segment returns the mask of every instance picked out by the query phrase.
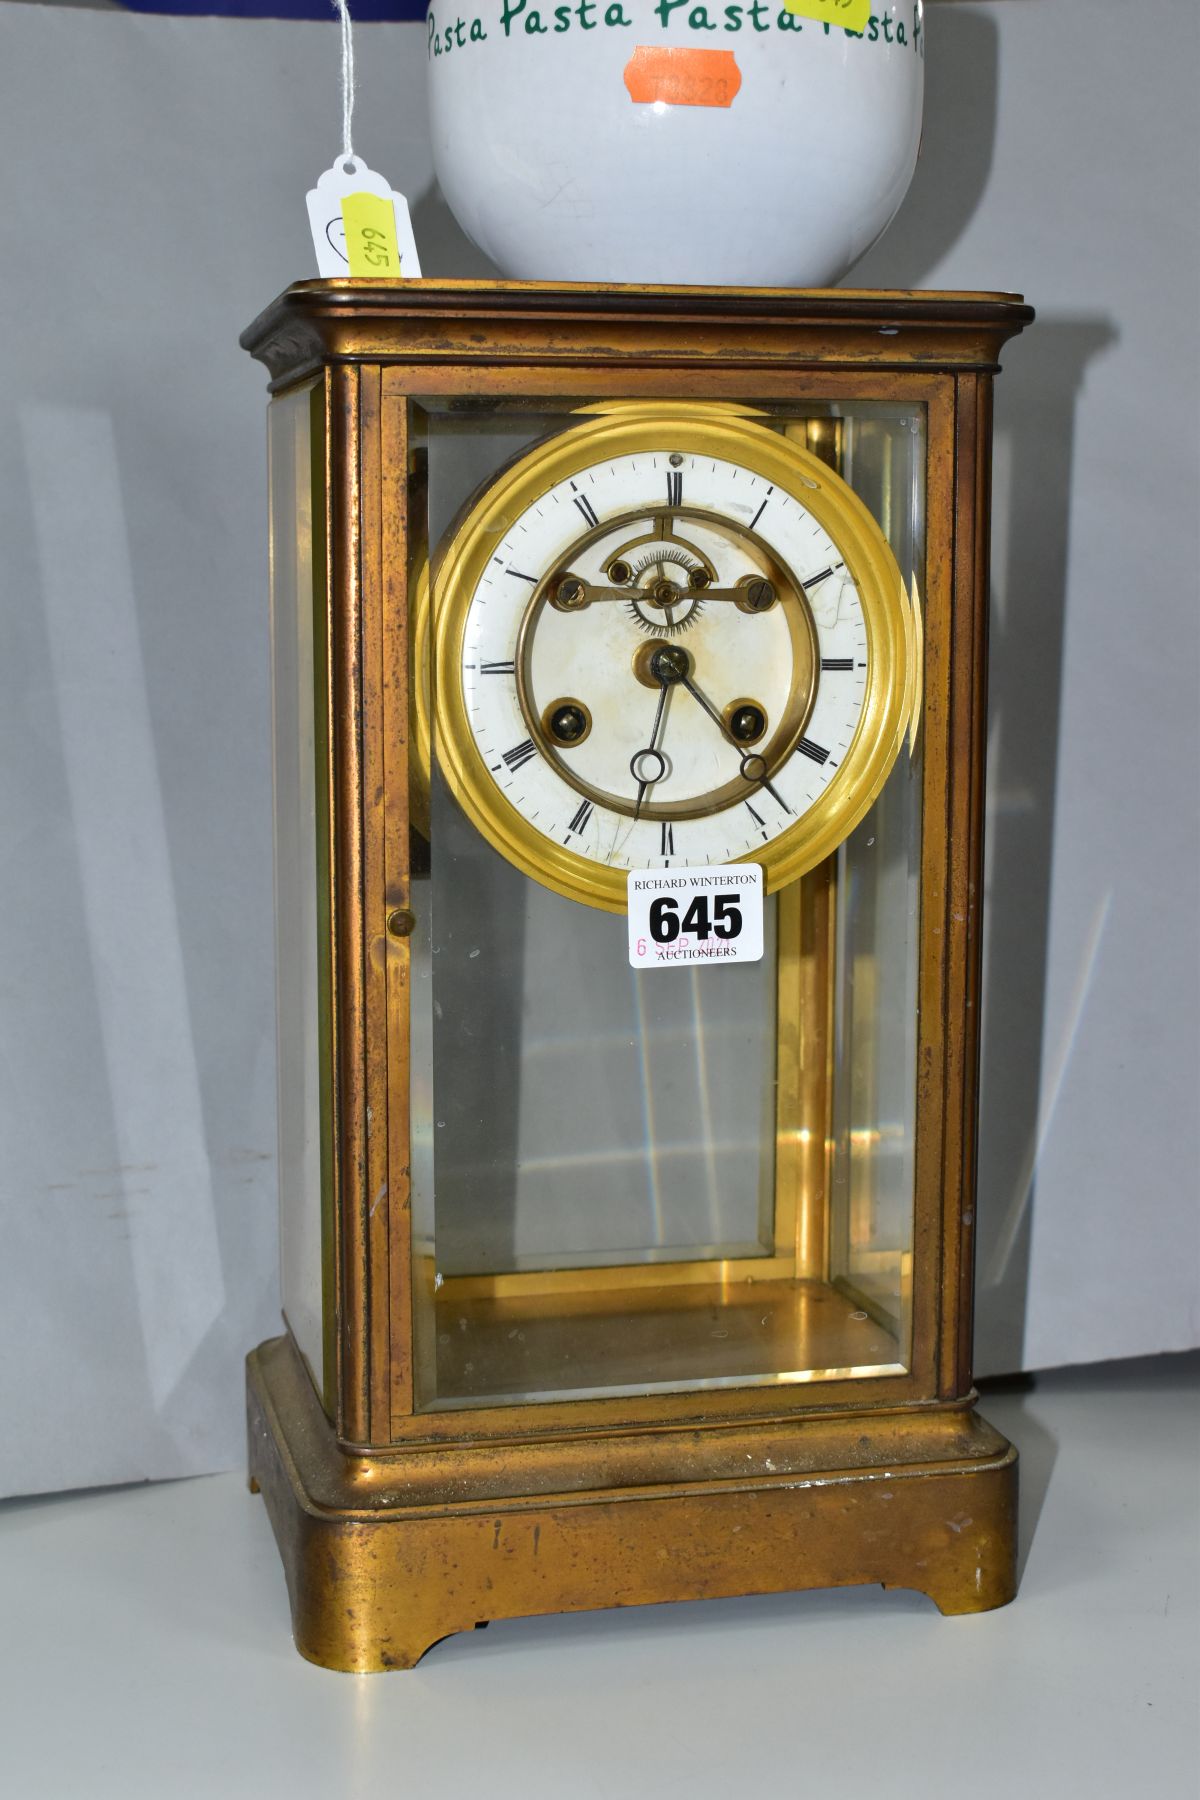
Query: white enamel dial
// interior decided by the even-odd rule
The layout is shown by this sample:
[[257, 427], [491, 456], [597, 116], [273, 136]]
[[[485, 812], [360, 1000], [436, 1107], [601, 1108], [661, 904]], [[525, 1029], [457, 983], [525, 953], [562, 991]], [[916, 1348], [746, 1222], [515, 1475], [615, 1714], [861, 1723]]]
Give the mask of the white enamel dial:
[[[462, 678], [473, 737], [499, 789], [531, 825], [588, 858], [619, 868], [721, 863], [748, 855], [778, 836], [814, 803], [835, 773], [859, 723], [866, 687], [868, 649], [862, 605], [833, 539], [796, 497], [733, 463], [666, 451], [615, 458], [552, 485], [506, 533], [473, 595], [463, 641]], [[774, 603], [758, 614], [687, 584], [702, 569], [708, 585], [724, 590], [764, 574], [761, 545], [786, 576]], [[557, 609], [547, 587], [561, 571], [616, 592], [606, 573], [614, 557], [628, 568], [627, 599], [595, 599], [576, 609]], [[811, 717], [795, 716], [813, 684], [806, 631], [798, 645], [795, 614], [825, 587], [837, 598], [814, 621], [819, 675]], [[766, 731], [740, 744], [724, 721], [727, 706], [748, 699], [762, 710]], [[690, 669], [663, 687], [648, 666], [647, 648], [660, 643], [688, 657]], [[591, 725], [580, 743], [555, 741], [552, 709], [577, 702]], [[791, 710], [793, 726], [774, 755], [770, 743]], [[672, 605], [652, 597], [665, 579], [678, 599]]]
[[[829, 507], [830, 484], [849, 494], [831, 472], [766, 431], [740, 422], [724, 433], [763, 455], [731, 455], [696, 444], [696, 428], [657, 429], [636, 448], [622, 448], [630, 427], [587, 457], [581, 441], [563, 468], [526, 469], [520, 505], [503, 508], [501, 529], [483, 535], [456, 576], [453, 629], [443, 633], [444, 676], [454, 696], [443, 728], [470, 741], [449, 745], [451, 767], [465, 768], [467, 809], [488, 814], [498, 847], [556, 886], [559, 868], [596, 871], [603, 904], [612, 904], [628, 869], [703, 865], [749, 859], [771, 864], [829, 804], [878, 688], [871, 615], [879, 563], [856, 553]], [[820, 470], [819, 484], [806, 477], [806, 462]], [[565, 436], [586, 441], [588, 427]]]

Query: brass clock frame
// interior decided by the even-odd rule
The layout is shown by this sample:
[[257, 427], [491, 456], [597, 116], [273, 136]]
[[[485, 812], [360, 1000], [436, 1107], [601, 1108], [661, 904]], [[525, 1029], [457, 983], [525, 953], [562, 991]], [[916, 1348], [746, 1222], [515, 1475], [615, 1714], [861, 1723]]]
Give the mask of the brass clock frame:
[[[251, 1483], [263, 1492], [285, 1565], [297, 1645], [313, 1661], [353, 1671], [407, 1667], [445, 1633], [519, 1614], [863, 1582], [920, 1589], [945, 1612], [979, 1611], [1011, 1599], [1015, 1583], [1015, 1451], [975, 1413], [971, 1353], [986, 677], [988, 494], [992, 381], [1002, 344], [1033, 317], [1015, 295], [620, 288], [503, 283], [304, 282], [279, 298], [242, 338], [268, 368], [273, 391], [310, 407], [318, 915], [323, 1173], [319, 1191], [284, 1199], [320, 1211], [324, 1259], [324, 1366], [309, 1370], [290, 1332], [258, 1348], [247, 1365]], [[911, 1346], [903, 1368], [864, 1380], [832, 1367], [823, 1381], [422, 1411], [415, 1385], [409, 1168], [410, 781], [409, 598], [424, 551], [409, 428], [411, 402], [520, 397], [570, 403], [582, 393], [620, 412], [627, 401], [785, 404], [795, 418], [858, 401], [900, 402], [925, 414], [926, 568], [922, 591], [922, 818]], [[795, 988], [819, 1001], [828, 902], [816, 874], [783, 895], [809, 894], [809, 934]], [[818, 1214], [796, 1223], [796, 1244], [819, 1261], [824, 1227]]]
[[553, 486], [600, 462], [657, 448], [713, 457], [753, 471], [798, 500], [833, 539], [859, 590], [868, 639], [867, 688], [857, 726], [836, 774], [816, 801], [788, 830], [741, 858], [762, 865], [767, 893], [777, 891], [819, 864], [856, 826], [874, 802], [901, 748], [913, 707], [916, 662], [912, 617], [901, 577], [890, 549], [865, 505], [819, 457], [753, 419], [708, 405], [651, 400], [573, 427], [527, 451], [496, 478], [450, 533], [433, 582], [438, 762], [463, 810], [494, 848], [525, 873], [566, 897], [612, 912], [626, 910], [627, 871], [597, 863], [537, 830], [495, 784], [474, 739], [462, 683], [462, 648], [469, 607], [501, 534]]

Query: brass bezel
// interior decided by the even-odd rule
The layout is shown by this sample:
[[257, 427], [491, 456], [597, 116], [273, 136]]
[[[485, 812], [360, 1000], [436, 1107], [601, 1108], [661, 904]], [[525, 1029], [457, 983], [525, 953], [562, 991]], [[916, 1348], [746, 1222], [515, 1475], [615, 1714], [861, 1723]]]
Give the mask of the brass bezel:
[[762, 865], [768, 893], [779, 889], [817, 865], [853, 830], [874, 802], [902, 746], [913, 701], [916, 674], [912, 616], [901, 577], [889, 547], [866, 506], [823, 461], [772, 430], [709, 404], [655, 401], [636, 404], [564, 431], [525, 452], [497, 476], [444, 545], [433, 586], [434, 687], [438, 759], [456, 801], [489, 843], [514, 866], [562, 896], [617, 914], [626, 910], [627, 871], [606, 867], [544, 837], [513, 807], [493, 781], [473, 739], [461, 679], [462, 645], [470, 602], [500, 534], [550, 487], [603, 459], [649, 450], [669, 432], [670, 449], [727, 459], [753, 471], [802, 502], [833, 539], [858, 589], [868, 633], [867, 691], [858, 725], [835, 776], [812, 808], [778, 838], [742, 858]]

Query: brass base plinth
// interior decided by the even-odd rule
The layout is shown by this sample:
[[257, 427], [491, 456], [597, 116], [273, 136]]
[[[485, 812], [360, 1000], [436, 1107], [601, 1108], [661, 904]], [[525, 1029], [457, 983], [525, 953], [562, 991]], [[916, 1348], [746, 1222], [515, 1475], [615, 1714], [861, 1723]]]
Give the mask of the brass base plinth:
[[986, 1610], [1007, 1603], [1015, 1592], [1016, 1452], [964, 1402], [955, 1405], [796, 1417], [714, 1427], [616, 1433], [550, 1443], [462, 1444], [367, 1453], [340, 1450], [290, 1338], [263, 1344], [248, 1360], [250, 1480], [263, 1493], [285, 1566], [297, 1647], [306, 1658], [330, 1668], [361, 1672], [410, 1667], [439, 1638], [493, 1619], [615, 1606], [868, 1583], [921, 1590], [946, 1614]]

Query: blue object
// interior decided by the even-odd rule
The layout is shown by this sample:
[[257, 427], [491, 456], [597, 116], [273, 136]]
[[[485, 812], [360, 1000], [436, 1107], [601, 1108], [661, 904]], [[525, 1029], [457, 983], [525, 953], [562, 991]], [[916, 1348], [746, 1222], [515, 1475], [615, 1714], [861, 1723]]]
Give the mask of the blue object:
[[[315, 20], [336, 23], [337, 14], [327, 0], [120, 0], [127, 9], [145, 13], [180, 15]], [[351, 14], [354, 22], [403, 21], [424, 20], [427, 0], [351, 0]]]

